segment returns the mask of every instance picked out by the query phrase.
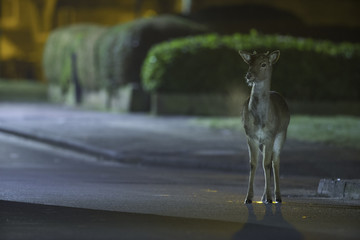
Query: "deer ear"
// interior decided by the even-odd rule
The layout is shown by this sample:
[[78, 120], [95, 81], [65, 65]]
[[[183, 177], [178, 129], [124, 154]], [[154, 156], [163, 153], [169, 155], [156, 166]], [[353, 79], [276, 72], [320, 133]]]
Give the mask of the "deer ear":
[[239, 51], [239, 53], [243, 60], [248, 64], [250, 63], [251, 58], [251, 54], [247, 52], [243, 51]]
[[251, 54], [247, 52], [241, 51], [239, 51], [240, 56], [241, 56], [245, 63], [246, 62], [248, 64], [250, 64], [251, 56]]
[[271, 64], [275, 64], [278, 60], [280, 56], [280, 51], [278, 50], [273, 51], [271, 54], [270, 52], [269, 59], [269, 60]]

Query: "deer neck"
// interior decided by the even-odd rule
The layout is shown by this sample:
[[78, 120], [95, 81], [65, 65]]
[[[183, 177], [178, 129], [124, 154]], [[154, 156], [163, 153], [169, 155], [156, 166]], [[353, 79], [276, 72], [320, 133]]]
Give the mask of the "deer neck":
[[252, 87], [249, 104], [248, 106], [250, 111], [254, 117], [255, 121], [255, 125], [260, 125], [258, 126], [264, 127], [267, 120], [268, 116], [270, 101], [270, 76], [269, 78], [263, 81], [254, 83]]

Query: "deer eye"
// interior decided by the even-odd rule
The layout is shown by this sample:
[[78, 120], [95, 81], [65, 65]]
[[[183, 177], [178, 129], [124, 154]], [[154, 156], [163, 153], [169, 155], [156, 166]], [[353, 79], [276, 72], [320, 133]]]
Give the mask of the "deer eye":
[[263, 63], [262, 62], [261, 67], [266, 67], [266, 65], [267, 64]]

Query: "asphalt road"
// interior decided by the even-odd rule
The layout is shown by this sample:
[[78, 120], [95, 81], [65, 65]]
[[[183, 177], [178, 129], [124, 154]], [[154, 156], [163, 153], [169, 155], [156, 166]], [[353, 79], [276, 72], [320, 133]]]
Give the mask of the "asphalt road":
[[[318, 198], [314, 195], [318, 179], [309, 178], [287, 178], [282, 181], [284, 203], [280, 205], [253, 204], [249, 206], [242, 204], [246, 191], [247, 176], [242, 174], [214, 171], [205, 171], [185, 169], [143, 167], [102, 161], [92, 157], [3, 134], [0, 135], [0, 239], [251, 239], [357, 239], [360, 234], [360, 206], [344, 205], [331, 200]], [[258, 175], [256, 185], [255, 194], [258, 199], [262, 193], [263, 179]]]
[[[0, 131], [17, 132], [22, 136], [26, 135], [33, 139], [48, 142], [52, 142], [57, 146], [76, 147], [93, 154], [100, 153], [105, 158], [111, 158], [120, 162], [152, 166], [156, 165], [177, 167], [232, 171], [244, 174], [248, 174], [248, 152], [245, 135], [241, 132], [237, 132], [222, 130], [213, 130], [201, 127], [190, 123], [197, 118], [176, 116], [154, 116], [143, 114], [118, 114], [92, 111], [47, 104], [28, 104], [14, 103], [10, 104], [0, 103]], [[281, 154], [280, 172], [281, 176], [302, 176], [324, 178], [358, 179], [360, 170], [359, 160], [360, 150], [348, 148], [343, 148], [317, 143], [302, 142], [288, 139]]]

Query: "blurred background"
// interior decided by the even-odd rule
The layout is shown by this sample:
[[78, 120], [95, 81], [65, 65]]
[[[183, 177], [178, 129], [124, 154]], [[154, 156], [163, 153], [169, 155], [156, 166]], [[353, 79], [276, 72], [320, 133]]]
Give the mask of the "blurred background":
[[[21, 94], [27, 91], [50, 92], [50, 99], [74, 104], [100, 102], [93, 108], [115, 108], [121, 111], [133, 110], [147, 111], [151, 108], [161, 112], [162, 107], [165, 113], [173, 111], [160, 106], [165, 100], [158, 99], [157, 107], [150, 107], [149, 98], [157, 93], [178, 93], [177, 100], [184, 102], [190, 95], [180, 98], [179, 93], [215, 93], [235, 96], [248, 94], [247, 88], [236, 86], [235, 82], [242, 82], [246, 67], [236, 55], [236, 49], [242, 48], [250, 50], [280, 48], [283, 53], [276, 78], [281, 79], [273, 86], [291, 100], [332, 101], [359, 102], [359, 94], [353, 84], [358, 87], [360, 73], [356, 70], [359, 59], [360, 17], [358, 13], [360, 1], [354, 0], [199, 0], [0, 0], [0, 48], [0, 84], [2, 99], [19, 98]], [[171, 47], [163, 45], [154, 50], [155, 46], [165, 42], [194, 35], [202, 35], [204, 39], [188, 38], [189, 42], [175, 42]], [[299, 75], [295, 71], [300, 71], [299, 80], [285, 81], [291, 75]], [[185, 109], [178, 114], [197, 114], [196, 110]], [[124, 91], [139, 100], [124, 99]], [[319, 89], [326, 83], [329, 89], [319, 93]], [[314, 74], [315, 71], [331, 71], [324, 74]], [[29, 82], [42, 84], [36, 89]], [[15, 88], [8, 82], [23, 84]], [[183, 72], [199, 73], [190, 77]], [[209, 80], [198, 83], [193, 78]], [[204, 97], [206, 103], [216, 101]], [[346, 78], [339, 87], [339, 78]], [[206, 111], [198, 114], [214, 115]], [[175, 60], [183, 57], [180, 65]], [[219, 64], [218, 59], [224, 59], [223, 64]], [[130, 102], [134, 102], [132, 106], [124, 106]], [[182, 45], [175, 50], [174, 44]], [[216, 73], [208, 70], [218, 68]], [[173, 69], [176, 62], [178, 70]], [[358, 107], [351, 104], [353, 110]]]
[[289, 34], [307, 37], [323, 38], [338, 41], [359, 41], [360, 17], [358, 13], [360, 5], [359, 1], [353, 0], [296, 0], [292, 1], [280, 0], [166, 0], [79, 0], [75, 1], [65, 0], [0, 0], [1, 11], [0, 20], [1, 35], [0, 42], [1, 49], [0, 56], [1, 65], [0, 78], [17, 78], [36, 79], [40, 81], [45, 81], [41, 67], [41, 61], [45, 43], [51, 31], [56, 28], [82, 22], [103, 24], [109, 26], [133, 20], [142, 17], [158, 15], [166, 13], [184, 15], [193, 20], [210, 25], [215, 30], [222, 33], [247, 32], [253, 27], [266, 33], [276, 33]]

